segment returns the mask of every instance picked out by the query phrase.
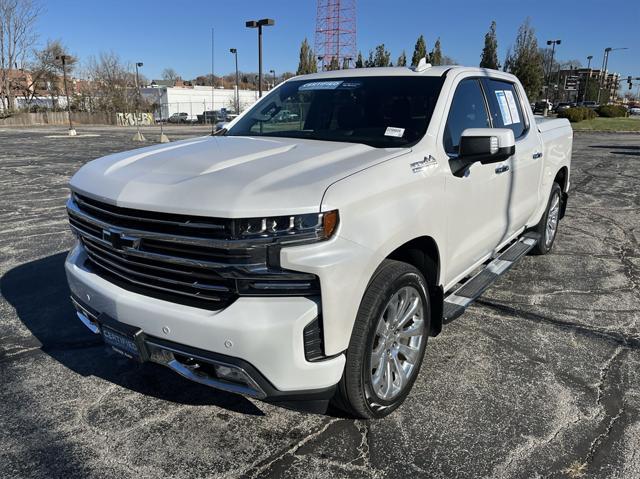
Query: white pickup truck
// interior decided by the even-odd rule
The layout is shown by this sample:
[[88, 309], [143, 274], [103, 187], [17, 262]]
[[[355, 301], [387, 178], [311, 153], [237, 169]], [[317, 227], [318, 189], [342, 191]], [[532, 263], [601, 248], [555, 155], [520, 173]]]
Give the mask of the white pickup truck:
[[[552, 247], [567, 200], [573, 133], [567, 120], [534, 118], [521, 83], [513, 75], [491, 70], [453, 66], [432, 67], [423, 61], [417, 68], [379, 68], [333, 71], [292, 78], [269, 93], [219, 134], [104, 156], [83, 166], [70, 181], [69, 221], [79, 241], [66, 258], [67, 277], [79, 318], [116, 351], [137, 360], [160, 363], [191, 380], [217, 388], [273, 402], [290, 403], [316, 410], [328, 407], [329, 400], [355, 417], [372, 418], [386, 416], [403, 402], [418, 375], [428, 337], [437, 335], [446, 323], [456, 318], [496, 279], [527, 253], [545, 254]], [[283, 122], [281, 110], [296, 113]]]

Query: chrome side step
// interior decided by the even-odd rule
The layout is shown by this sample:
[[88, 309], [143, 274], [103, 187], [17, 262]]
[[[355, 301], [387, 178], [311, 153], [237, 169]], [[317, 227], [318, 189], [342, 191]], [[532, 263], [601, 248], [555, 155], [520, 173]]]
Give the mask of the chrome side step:
[[497, 257], [488, 263], [482, 270], [472, 277], [457, 289], [445, 297], [443, 311], [443, 324], [449, 323], [463, 314], [468, 306], [470, 305], [486, 291], [498, 278], [504, 274], [520, 259], [524, 256], [536, 245], [540, 238], [537, 233], [527, 232]]

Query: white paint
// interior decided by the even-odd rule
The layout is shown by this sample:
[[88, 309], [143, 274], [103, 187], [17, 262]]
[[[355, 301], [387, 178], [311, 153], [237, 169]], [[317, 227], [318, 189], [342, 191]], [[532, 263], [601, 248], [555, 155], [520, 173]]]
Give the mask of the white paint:
[[[446, 76], [425, 136], [409, 149], [381, 149], [359, 144], [280, 138], [238, 137], [209, 137], [172, 144], [175, 148], [156, 146], [113, 155], [88, 163], [71, 179], [71, 187], [92, 196], [127, 207], [156, 211], [220, 217], [251, 217], [287, 215], [339, 209], [341, 223], [330, 241], [281, 249], [282, 268], [316, 274], [320, 278], [326, 355], [341, 354], [332, 360], [306, 363], [302, 349], [302, 328], [318, 314], [318, 304], [306, 298], [241, 298], [223, 311], [212, 312], [166, 302], [128, 292], [82, 270], [78, 253], [72, 253], [66, 266], [74, 293], [92, 292], [98, 308], [125, 322], [141, 327], [150, 334], [160, 335], [160, 325], [169, 325], [177, 342], [215, 352], [224, 352], [224, 339], [234, 341], [233, 355], [253, 363], [279, 388], [302, 389], [334, 384], [343, 372], [344, 356], [362, 297], [375, 270], [390, 253], [411, 239], [428, 235], [436, 242], [440, 257], [440, 275], [436, 282], [446, 291], [542, 217], [556, 171], [571, 163], [571, 128], [566, 120], [553, 120], [540, 134], [529, 105], [523, 100], [521, 107], [530, 130], [523, 138], [514, 139], [511, 129], [493, 129], [491, 134], [503, 141], [516, 143], [516, 157], [501, 162], [511, 167], [508, 173], [495, 175], [496, 164], [473, 164], [464, 178], [453, 177], [443, 143], [444, 126], [458, 83], [482, 75], [515, 83], [520, 98], [526, 99], [523, 88], [514, 75], [480, 69], [448, 66], [431, 68], [418, 72], [407, 68], [355, 69], [319, 73], [303, 78], [312, 82], [340, 77], [391, 76]], [[435, 165], [415, 175], [408, 166], [433, 156]], [[544, 152], [543, 159], [532, 160], [532, 151]], [[505, 116], [513, 118], [504, 95]]]

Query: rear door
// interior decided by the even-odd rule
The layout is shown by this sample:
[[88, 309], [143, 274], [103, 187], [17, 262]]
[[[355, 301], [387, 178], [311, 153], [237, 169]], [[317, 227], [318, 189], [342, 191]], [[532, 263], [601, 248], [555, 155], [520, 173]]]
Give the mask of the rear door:
[[538, 196], [543, 164], [541, 139], [522, 101], [526, 97], [518, 85], [504, 80], [485, 78], [481, 80], [485, 91], [494, 128], [508, 128], [513, 131], [516, 142], [516, 152], [511, 161], [511, 174], [509, 178], [511, 182], [508, 189], [508, 214], [504, 240], [516, 233], [521, 228], [526, 225], [540, 201]]
[[[463, 176], [446, 175], [447, 219], [447, 245], [446, 282], [454, 280], [495, 249], [503, 236], [507, 225], [510, 178], [510, 159], [500, 163], [483, 165], [479, 162], [472, 164]], [[447, 115], [442, 140], [446, 161], [457, 156], [461, 134], [466, 128], [486, 128], [491, 127], [489, 111], [479, 78], [467, 78], [457, 84]]]

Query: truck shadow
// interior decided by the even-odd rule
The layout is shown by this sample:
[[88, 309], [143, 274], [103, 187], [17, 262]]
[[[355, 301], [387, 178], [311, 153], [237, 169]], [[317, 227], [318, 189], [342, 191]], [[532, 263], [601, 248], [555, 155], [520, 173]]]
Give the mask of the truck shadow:
[[263, 415], [262, 411], [244, 397], [212, 389], [189, 381], [163, 367], [153, 364], [138, 365], [107, 350], [99, 337], [90, 332], [77, 318], [69, 298], [70, 294], [64, 270], [65, 252], [53, 255], [17, 266], [0, 278], [0, 293], [15, 309], [20, 320], [29, 330], [33, 336], [24, 340], [18, 340], [17, 351], [11, 351], [11, 359], [0, 354], [0, 361], [15, 360], [22, 354], [28, 354], [37, 347], [72, 371], [83, 376], [96, 376], [134, 392], [181, 404], [192, 405], [212, 405], [249, 415]]
[[[640, 156], [640, 145], [590, 145], [590, 148], [611, 149], [610, 154], [622, 155], [631, 156]], [[619, 151], [621, 150], [628, 150], [626, 151]]]

